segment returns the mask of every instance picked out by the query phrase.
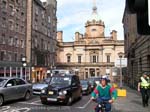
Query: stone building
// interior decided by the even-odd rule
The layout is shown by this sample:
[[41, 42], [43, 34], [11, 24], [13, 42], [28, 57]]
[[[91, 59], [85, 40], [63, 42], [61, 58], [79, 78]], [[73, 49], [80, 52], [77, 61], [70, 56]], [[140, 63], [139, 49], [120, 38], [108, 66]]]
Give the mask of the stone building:
[[0, 39], [3, 41], [0, 41], [0, 76], [15, 76], [22, 77], [28, 80], [32, 79], [34, 81], [41, 80], [46, 77], [47, 71], [50, 67], [55, 65], [55, 59], [56, 53], [55, 49], [56, 49], [57, 22], [56, 14], [57, 8], [57, 1], [55, 0], [47, 0], [46, 2], [42, 2], [39, 0], [0, 0]]
[[25, 56], [26, 40], [26, 10], [26, 0], [0, 0], [0, 75], [1, 77], [6, 76], [13, 76], [24, 77], [22, 76], [24, 72], [22, 66], [21, 58], [24, 56]]
[[27, 60], [26, 60], [30, 67], [32, 67], [32, 74], [31, 79], [32, 77], [33, 81], [41, 80], [46, 77], [47, 77], [46, 75], [47, 69], [54, 65], [55, 63], [55, 62], [54, 58], [56, 54], [55, 50], [56, 42], [56, 26], [57, 21], [56, 16], [57, 4], [56, 0], [46, 0], [48, 1], [43, 3], [39, 0], [26, 0], [28, 1], [27, 4], [27, 35], [26, 54]]
[[96, 8], [94, 5], [92, 14], [85, 24], [85, 33], [84, 35], [78, 32], [75, 33], [75, 40], [72, 42], [63, 42], [63, 32], [58, 30], [57, 35], [58, 46], [57, 55], [57, 68], [66, 69], [70, 69], [75, 70], [75, 72], [79, 75], [81, 79], [84, 79], [89, 77], [93, 77], [100, 76], [106, 74], [112, 76], [113, 69], [115, 66], [115, 60], [119, 58], [118, 53], [122, 52], [123, 54], [124, 52], [124, 41], [122, 40], [117, 40], [117, 31], [113, 30], [112, 31], [110, 36], [105, 36], [105, 26], [104, 22], [100, 19], [100, 17], [97, 12], [97, 6]]
[[124, 33], [125, 47], [125, 55], [128, 59], [128, 63], [126, 79], [126, 83], [130, 85], [131, 86], [136, 88], [137, 86], [138, 80], [139, 82], [139, 77], [141, 76], [143, 72], [150, 72], [150, 40], [149, 35], [145, 36], [143, 35], [139, 35], [137, 31], [137, 18], [136, 14], [130, 12], [127, 3], [126, 4], [126, 5], [123, 18]]

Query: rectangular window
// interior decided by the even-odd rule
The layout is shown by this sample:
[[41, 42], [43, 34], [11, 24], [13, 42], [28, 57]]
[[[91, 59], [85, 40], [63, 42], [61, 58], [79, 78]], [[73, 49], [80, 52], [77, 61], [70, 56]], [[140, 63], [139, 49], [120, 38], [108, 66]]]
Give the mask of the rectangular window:
[[22, 39], [20, 43], [22, 49], [23, 47], [24, 49], [24, 41]]
[[13, 22], [14, 21], [9, 21], [9, 26], [10, 30], [13, 30], [14, 29]]
[[9, 45], [12, 46], [13, 44], [13, 37], [11, 35], [9, 38]]
[[13, 5], [9, 5], [10, 12], [13, 12]]
[[107, 55], [107, 63], [110, 63], [110, 55]]
[[5, 9], [7, 6], [7, 2], [4, 0], [2, 2], [2, 9]]
[[2, 17], [2, 27], [5, 28], [6, 28], [6, 18], [4, 17]]
[[71, 56], [67, 56], [67, 62], [71, 62]]
[[2, 44], [5, 44], [5, 34], [2, 34]]
[[48, 16], [48, 23], [51, 23], [51, 18], [52, 17]]
[[41, 49], [45, 48], [44, 47], [44, 41], [45, 40], [41, 39]]
[[78, 56], [78, 63], [81, 63], [81, 56]]
[[13, 54], [15, 55], [14, 60], [16, 63], [17, 59], [17, 53]]
[[86, 72], [86, 78], [88, 78], [88, 72]]
[[14, 44], [17, 48], [19, 45], [19, 41], [17, 37], [16, 36], [14, 43]]
[[16, 31], [19, 31], [19, 25], [20, 24], [16, 23]]
[[100, 76], [100, 74], [101, 73], [97, 72], [97, 76]]
[[4, 51], [1, 51], [0, 54], [0, 60], [3, 61], [4, 59]]
[[96, 56], [93, 56], [93, 63], [96, 63]]

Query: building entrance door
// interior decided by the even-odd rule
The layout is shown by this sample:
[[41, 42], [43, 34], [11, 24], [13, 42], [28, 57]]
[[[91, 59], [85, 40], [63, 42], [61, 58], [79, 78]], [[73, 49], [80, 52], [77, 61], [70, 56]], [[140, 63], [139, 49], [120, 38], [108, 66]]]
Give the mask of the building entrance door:
[[90, 68], [89, 71], [91, 77], [95, 77], [95, 69], [94, 68]]

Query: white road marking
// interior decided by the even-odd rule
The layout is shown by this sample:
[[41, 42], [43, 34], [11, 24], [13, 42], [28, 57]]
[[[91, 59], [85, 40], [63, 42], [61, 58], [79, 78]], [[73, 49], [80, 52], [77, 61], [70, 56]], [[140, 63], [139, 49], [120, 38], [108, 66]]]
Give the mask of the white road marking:
[[9, 106], [2, 106], [0, 109], [3, 111], [7, 110], [11, 107]]
[[32, 103], [40, 102], [42, 100], [38, 100], [33, 102]]
[[91, 101], [90, 99], [86, 104], [81, 107], [77, 107], [75, 108], [85, 109], [87, 106]]
[[0, 108], [2, 110], [0, 112], [2, 111], [3, 112], [28, 112], [32, 109], [26, 107], [22, 108], [18, 108], [9, 106], [2, 106], [2, 108]]
[[44, 105], [39, 103], [35, 103], [23, 102], [18, 102], [22, 104], [23, 104], [36, 105], [37, 106], [42, 105]]

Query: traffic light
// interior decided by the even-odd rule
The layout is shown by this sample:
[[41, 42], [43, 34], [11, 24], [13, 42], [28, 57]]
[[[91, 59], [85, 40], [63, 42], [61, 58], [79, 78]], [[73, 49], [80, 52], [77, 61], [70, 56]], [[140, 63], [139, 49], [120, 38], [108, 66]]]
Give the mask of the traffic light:
[[149, 19], [148, 14], [149, 10], [148, 12], [148, 1], [150, 0], [126, 0], [127, 6], [128, 4], [128, 8], [131, 14], [132, 13], [136, 13], [137, 15], [137, 30], [139, 34], [144, 35], [149, 35], [150, 33]]

